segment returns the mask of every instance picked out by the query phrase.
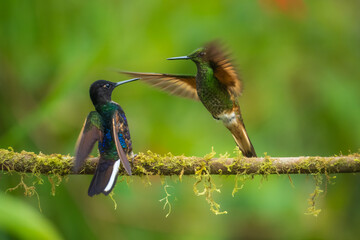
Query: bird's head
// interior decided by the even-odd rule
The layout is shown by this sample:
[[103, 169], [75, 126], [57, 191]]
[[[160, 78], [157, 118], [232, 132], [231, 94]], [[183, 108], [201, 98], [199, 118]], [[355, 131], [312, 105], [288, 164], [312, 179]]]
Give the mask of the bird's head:
[[207, 53], [206, 48], [202, 47], [197, 49], [188, 55], [186, 56], [176, 57], [168, 58], [168, 60], [189, 60], [189, 59], [195, 62], [196, 63], [207, 62]]
[[139, 80], [139, 78], [136, 78], [132, 79], [119, 82], [116, 83], [104, 80], [100, 80], [96, 81], [91, 85], [90, 90], [90, 97], [94, 105], [104, 104], [111, 101], [111, 98], [112, 92], [116, 87], [121, 85], [125, 83], [131, 82], [137, 80]]

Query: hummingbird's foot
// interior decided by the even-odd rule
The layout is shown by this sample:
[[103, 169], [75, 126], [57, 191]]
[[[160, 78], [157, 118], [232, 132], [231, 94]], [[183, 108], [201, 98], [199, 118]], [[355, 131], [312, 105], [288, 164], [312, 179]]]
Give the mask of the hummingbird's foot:
[[138, 155], [139, 154], [134, 154], [132, 151], [129, 155], [129, 156], [133, 161]]

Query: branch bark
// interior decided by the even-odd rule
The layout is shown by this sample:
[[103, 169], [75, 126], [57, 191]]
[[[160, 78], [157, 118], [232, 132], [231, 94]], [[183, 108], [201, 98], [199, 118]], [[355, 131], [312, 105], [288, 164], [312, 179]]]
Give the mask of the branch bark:
[[[150, 151], [146, 154], [140, 153], [132, 162], [133, 175], [142, 175], [146, 174], [155, 175], [191, 175], [205, 166], [210, 174], [222, 174], [226, 175], [245, 174], [283, 174], [336, 173], [353, 173], [360, 172], [360, 154], [354, 154], [345, 156], [325, 157], [286, 157], [278, 158], [274, 157], [248, 158], [243, 157], [231, 158], [226, 157], [214, 158], [214, 152], [204, 157], [196, 157], [174, 156], [170, 154], [164, 155], [153, 154]], [[41, 153], [37, 154], [23, 151], [19, 153], [11, 150], [0, 149], [0, 169], [3, 171], [11, 171], [27, 173], [37, 173], [46, 175], [53, 174], [64, 175], [73, 174], [71, 170], [72, 166], [73, 157], [59, 154], [46, 155]], [[95, 170], [98, 158], [88, 158], [80, 174], [93, 174]], [[120, 174], [125, 174], [124, 170], [120, 168]]]

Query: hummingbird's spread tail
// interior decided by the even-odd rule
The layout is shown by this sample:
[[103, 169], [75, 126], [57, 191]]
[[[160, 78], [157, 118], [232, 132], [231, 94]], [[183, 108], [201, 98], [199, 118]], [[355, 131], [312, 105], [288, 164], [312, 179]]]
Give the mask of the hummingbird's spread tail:
[[99, 163], [88, 190], [88, 195], [91, 196], [102, 193], [107, 196], [112, 190], [115, 185], [117, 178], [120, 164], [120, 160], [114, 161], [109, 160], [105, 160], [100, 158]]
[[232, 114], [227, 114], [226, 118], [222, 117], [223, 122], [226, 127], [230, 130], [235, 141], [245, 157], [257, 157], [255, 150], [246, 131], [242, 118], [240, 114], [235, 114], [235, 112], [230, 113]]

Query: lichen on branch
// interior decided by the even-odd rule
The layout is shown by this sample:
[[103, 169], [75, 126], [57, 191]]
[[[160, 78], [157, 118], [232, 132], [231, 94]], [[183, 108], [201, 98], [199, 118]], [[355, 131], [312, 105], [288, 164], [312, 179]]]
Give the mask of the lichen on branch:
[[[324, 173], [328, 174], [337, 173], [351, 173], [360, 172], [360, 154], [353, 154], [345, 156], [321, 157], [289, 157], [277, 158], [268, 156], [256, 158], [246, 158], [240, 155], [234, 158], [230, 158], [226, 155], [218, 158], [175, 156], [170, 153], [163, 155], [157, 154], [150, 151], [146, 153], [139, 153], [136, 158], [132, 161], [133, 175], [196, 175], [196, 171], [204, 165], [208, 166], [209, 174], [235, 175], [240, 174], [259, 174], [263, 175], [274, 174], [309, 174]], [[0, 149], [0, 169], [3, 171], [12, 171], [24, 173], [38, 173], [46, 175], [58, 175], [62, 176], [72, 174], [73, 157], [68, 155], [54, 154], [48, 155], [40, 153], [38, 154], [24, 151], [20, 152], [15, 152], [11, 149]], [[95, 170], [98, 158], [88, 158], [80, 174], [93, 174]], [[120, 174], [125, 174], [124, 170], [120, 168]]]
[[[306, 214], [317, 216], [321, 210], [316, 207], [317, 199], [322, 190], [320, 189], [322, 174], [330, 178], [329, 174], [340, 173], [353, 173], [360, 172], [360, 154], [352, 154], [345, 156], [321, 157], [296, 157], [276, 158], [266, 155], [259, 158], [247, 158], [243, 157], [240, 151], [236, 149], [234, 158], [230, 158], [228, 154], [220, 155], [220, 158], [215, 158], [216, 153], [213, 151], [203, 157], [197, 157], [175, 156], [170, 153], [163, 155], [157, 154], [150, 151], [146, 153], [139, 153], [132, 162], [133, 175], [145, 176], [154, 175], [168, 176], [171, 175], [178, 175], [180, 182], [183, 175], [194, 175], [196, 180], [193, 187], [195, 195], [200, 196], [204, 196], [209, 205], [212, 212], [216, 214], [226, 214], [226, 211], [220, 211], [220, 204], [214, 201], [213, 197], [213, 193], [220, 193], [220, 190], [215, 184], [211, 176], [215, 174], [224, 175], [235, 175], [235, 184], [232, 196], [243, 187], [244, 181], [251, 178], [255, 175], [262, 175], [264, 179], [270, 174], [287, 174], [292, 185], [290, 174], [310, 174], [315, 177], [316, 183], [314, 192], [310, 195], [308, 208]], [[63, 177], [74, 173], [72, 172], [73, 162], [73, 157], [68, 155], [54, 154], [48, 155], [41, 153], [37, 154], [25, 151], [19, 152], [14, 152], [11, 148], [7, 149], [0, 149], [0, 170], [10, 172], [18, 172], [21, 176], [20, 184], [7, 190], [11, 191], [23, 186], [25, 195], [32, 195], [36, 194], [39, 201], [39, 197], [35, 189], [35, 185], [27, 186], [23, 179], [26, 173], [36, 177], [42, 181], [40, 175], [47, 175], [52, 187], [52, 195], [55, 195], [55, 186], [59, 185]], [[94, 174], [96, 167], [99, 158], [90, 157], [85, 163], [79, 174]], [[170, 186], [166, 184], [164, 188], [167, 196], [159, 201], [165, 201], [164, 208], [168, 207], [168, 216], [171, 211], [171, 205], [169, 201], [170, 195], [166, 189]], [[120, 169], [120, 174], [125, 174], [124, 169]]]

